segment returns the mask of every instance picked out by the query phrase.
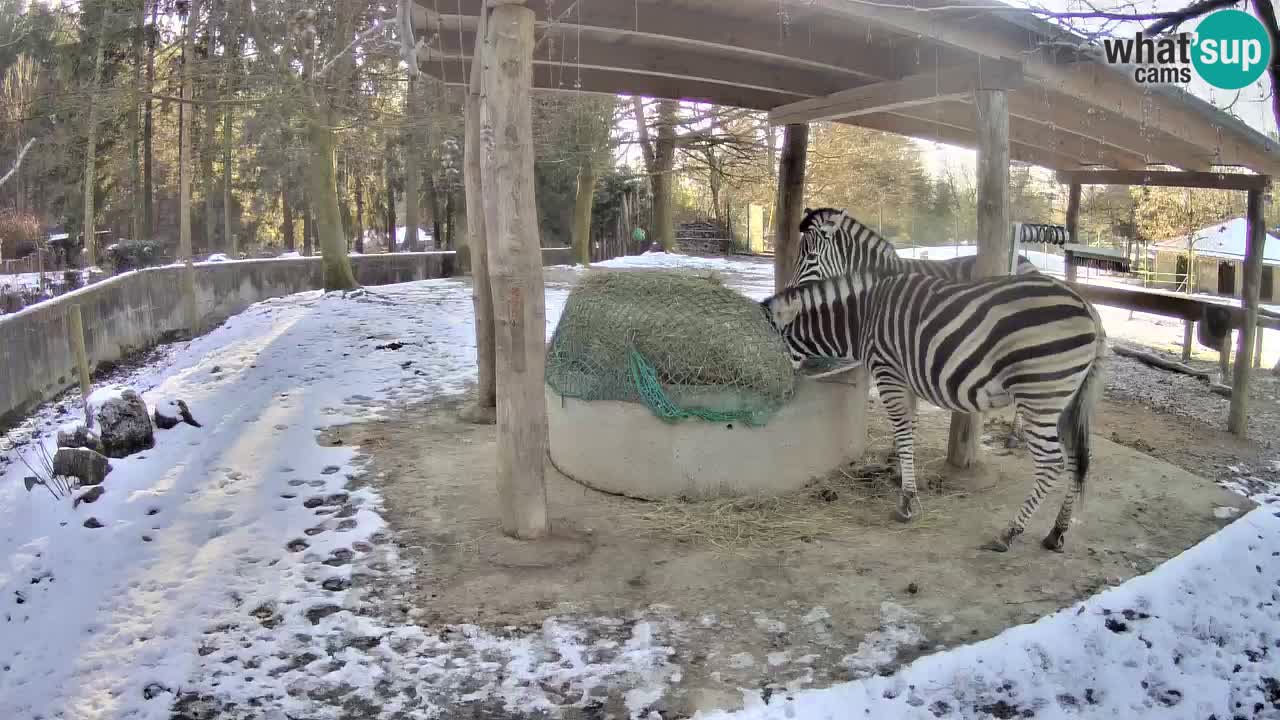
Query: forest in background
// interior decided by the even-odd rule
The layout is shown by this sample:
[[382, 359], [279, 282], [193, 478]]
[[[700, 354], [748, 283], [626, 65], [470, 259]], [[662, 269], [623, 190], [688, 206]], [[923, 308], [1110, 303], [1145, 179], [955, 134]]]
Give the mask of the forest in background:
[[[0, 0], [1, 167], [12, 167], [27, 143], [33, 142], [12, 180], [0, 188], [0, 255], [14, 257], [55, 231], [81, 237], [88, 229], [114, 240], [146, 241], [173, 258], [181, 243], [184, 191], [179, 159], [190, 152], [189, 237], [193, 255], [317, 253], [325, 238], [358, 252], [418, 249], [415, 232], [402, 248], [388, 248], [392, 227], [424, 227], [440, 248], [462, 243], [462, 94], [423, 75], [411, 76], [389, 22], [396, 4], [349, 0], [86, 0], [74, 7]], [[750, 203], [773, 211], [780, 130], [770, 130], [764, 113], [665, 101], [545, 93], [535, 95], [536, 190], [543, 245], [568, 245], [575, 237], [627, 232], [631, 220], [646, 226], [651, 238], [669, 244], [674, 222], [715, 219], [742, 239]], [[933, 245], [974, 240], [976, 191], [971, 165], [952, 164], [933, 174], [925, 170], [923, 145], [907, 138], [826, 122], [811, 132], [806, 205], [842, 207], [900, 244]], [[1088, 242], [1120, 245], [1175, 236], [1243, 213], [1243, 193], [1089, 187], [1083, 195], [1081, 229]], [[1012, 169], [1011, 220], [1062, 223], [1066, 192], [1044, 170], [1019, 165]], [[1269, 226], [1280, 224], [1280, 210], [1270, 204]]]

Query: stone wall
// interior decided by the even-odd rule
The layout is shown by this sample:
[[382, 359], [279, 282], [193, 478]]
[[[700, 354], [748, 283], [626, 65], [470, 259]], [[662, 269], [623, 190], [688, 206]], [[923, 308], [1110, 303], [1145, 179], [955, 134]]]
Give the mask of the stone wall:
[[[11, 426], [34, 407], [78, 382], [68, 336], [67, 311], [72, 304], [80, 304], [90, 367], [120, 360], [133, 351], [185, 334], [181, 285], [184, 268], [171, 266], [125, 273], [0, 318], [0, 430]], [[256, 302], [322, 287], [321, 260], [317, 257], [304, 258], [248, 260], [195, 265], [196, 302], [200, 328], [211, 328]], [[373, 286], [453, 276], [455, 255], [453, 251], [351, 256], [355, 276], [362, 285]], [[543, 265], [571, 264], [568, 248], [544, 248]]]

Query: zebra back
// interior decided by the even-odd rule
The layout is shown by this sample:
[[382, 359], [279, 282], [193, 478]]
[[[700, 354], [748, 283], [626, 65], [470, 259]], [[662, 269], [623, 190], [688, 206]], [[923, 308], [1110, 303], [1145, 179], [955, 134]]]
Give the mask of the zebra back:
[[[800, 225], [801, 239], [789, 287], [825, 278], [852, 273], [895, 274], [910, 273], [954, 281], [968, 281], [976, 278], [977, 256], [962, 256], [940, 261], [902, 258], [891, 242], [843, 210], [827, 208], [806, 209]], [[1018, 275], [1038, 273], [1037, 268], [1025, 257], [1019, 254], [1017, 270]]]
[[1016, 395], [1019, 391], [1060, 393], [1063, 399], [1074, 392], [1101, 353], [1102, 323], [1092, 306], [1065, 283], [1042, 274], [1010, 276], [958, 282], [908, 272], [889, 276], [856, 272], [790, 287], [762, 302], [767, 316], [781, 334], [795, 363], [811, 358], [850, 360], [888, 368], [917, 394], [939, 407], [966, 412], [988, 411], [985, 401], [997, 386]]

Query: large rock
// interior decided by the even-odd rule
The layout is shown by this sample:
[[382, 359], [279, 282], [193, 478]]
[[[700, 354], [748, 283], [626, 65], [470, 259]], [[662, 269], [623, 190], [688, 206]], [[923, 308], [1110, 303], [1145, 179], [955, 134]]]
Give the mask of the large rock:
[[91, 486], [101, 484], [111, 469], [108, 458], [88, 448], [65, 448], [58, 448], [53, 460], [53, 475], [78, 478], [80, 486]]
[[154, 434], [152, 422], [145, 403], [135, 391], [126, 389], [104, 400], [96, 409], [96, 423], [107, 457], [120, 458], [139, 451], [149, 449], [154, 446]]
[[173, 428], [178, 424], [184, 422], [195, 427], [201, 427], [200, 423], [195, 420], [186, 404], [182, 399], [162, 402], [155, 407], [153, 413], [156, 426], [160, 429], [165, 430]]
[[87, 448], [99, 453], [104, 453], [103, 443], [97, 433], [89, 429], [82, 423], [70, 423], [61, 427], [57, 434], [57, 447], [62, 448]]

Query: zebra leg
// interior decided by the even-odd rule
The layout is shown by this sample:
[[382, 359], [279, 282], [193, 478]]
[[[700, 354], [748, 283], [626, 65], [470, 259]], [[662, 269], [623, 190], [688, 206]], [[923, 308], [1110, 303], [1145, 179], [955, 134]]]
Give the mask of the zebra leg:
[[894, 440], [901, 477], [899, 506], [894, 513], [900, 522], [911, 522], [921, 509], [915, 480], [914, 457], [914, 426], [916, 410], [916, 397], [906, 386], [888, 373], [877, 373], [877, 384], [894, 432]]
[[[1063, 552], [1065, 535], [1070, 525], [1072, 517], [1074, 504], [1079, 493], [1079, 485], [1072, 481], [1072, 486], [1067, 491], [1055, 522], [1054, 526], [1042, 541], [1042, 546], [1046, 549], [1056, 552]], [[1075, 476], [1076, 466], [1073, 453], [1067, 450], [1065, 464], [1065, 473], [1068, 480], [1073, 480]]]
[[1063, 453], [1056, 426], [1057, 415], [1053, 414], [1052, 420], [1043, 420], [1034, 416], [1028, 418], [1026, 433], [1029, 448], [1036, 465], [1035, 485], [1030, 495], [1023, 504], [1010, 527], [995, 539], [983, 545], [984, 549], [1000, 552], [1006, 552], [1014, 540], [1024, 532], [1027, 523], [1045, 497], [1052, 489], [1063, 465]]

